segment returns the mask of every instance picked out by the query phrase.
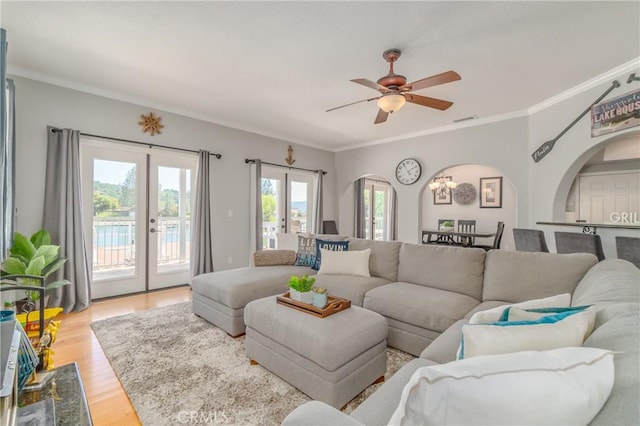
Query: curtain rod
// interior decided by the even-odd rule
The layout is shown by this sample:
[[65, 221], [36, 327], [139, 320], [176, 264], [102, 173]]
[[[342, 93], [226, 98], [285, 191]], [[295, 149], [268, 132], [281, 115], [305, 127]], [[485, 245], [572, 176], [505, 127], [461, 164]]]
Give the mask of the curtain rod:
[[[130, 140], [112, 137], [90, 134], [81, 132], [79, 135], [121, 142], [140, 145], [151, 147], [161, 148], [187, 152], [197, 153], [200, 151], [183, 148], [174, 147], [156, 144], [152, 143], [148, 143]], [[210, 153], [210, 155], [215, 156], [218, 160], [223, 156], [217, 153]], [[62, 130], [58, 128], [51, 128], [51, 132], [59, 132]]]
[[[290, 169], [300, 170], [312, 172], [322, 172], [323, 175], [328, 173], [326, 171], [322, 170], [314, 170], [310, 169], [291, 166], [272, 163], [266, 162], [260, 160], [262, 165], [263, 164], [278, 167]], [[245, 163], [249, 164], [258, 161], [257, 159], [245, 159]]]

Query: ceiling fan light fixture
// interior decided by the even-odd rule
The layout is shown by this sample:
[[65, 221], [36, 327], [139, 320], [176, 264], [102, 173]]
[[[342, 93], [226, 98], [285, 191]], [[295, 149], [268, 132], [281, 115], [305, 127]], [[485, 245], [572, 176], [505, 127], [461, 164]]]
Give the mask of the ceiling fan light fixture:
[[397, 93], [390, 93], [380, 97], [377, 103], [378, 107], [382, 110], [388, 113], [392, 113], [401, 109], [405, 105], [406, 101], [404, 95]]

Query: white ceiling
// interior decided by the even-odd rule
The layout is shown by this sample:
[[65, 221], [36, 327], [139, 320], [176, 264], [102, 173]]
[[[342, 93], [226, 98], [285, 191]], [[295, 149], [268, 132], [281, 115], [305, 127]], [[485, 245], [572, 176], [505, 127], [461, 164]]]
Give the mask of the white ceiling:
[[[332, 150], [398, 138], [451, 125], [453, 120], [474, 115], [481, 119], [524, 110], [633, 60], [640, 64], [640, 2], [455, 2], [451, 1], [405, 2], [16, 2], [4, 0], [0, 6], [0, 24], [7, 30], [9, 42], [8, 67], [10, 73], [48, 81], [287, 140]], [[325, 109], [377, 95], [375, 91], [348, 81], [356, 77], [376, 80], [387, 73], [387, 64], [380, 56], [385, 49], [396, 47], [404, 51], [394, 70], [412, 81], [452, 69], [460, 74], [463, 80], [417, 92], [423, 95], [454, 101], [454, 105], [445, 112], [409, 104], [380, 126], [372, 124], [378, 108], [372, 101], [327, 113]]]

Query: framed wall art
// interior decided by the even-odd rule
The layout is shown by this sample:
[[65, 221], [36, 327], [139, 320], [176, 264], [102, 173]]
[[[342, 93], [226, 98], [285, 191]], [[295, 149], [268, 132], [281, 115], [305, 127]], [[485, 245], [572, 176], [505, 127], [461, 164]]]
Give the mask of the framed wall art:
[[442, 176], [439, 180], [439, 186], [433, 190], [434, 201], [434, 205], [452, 204], [452, 189], [446, 186], [446, 182], [452, 182], [452, 176]]
[[485, 178], [480, 178], [480, 208], [502, 208], [502, 177], [487, 177]]

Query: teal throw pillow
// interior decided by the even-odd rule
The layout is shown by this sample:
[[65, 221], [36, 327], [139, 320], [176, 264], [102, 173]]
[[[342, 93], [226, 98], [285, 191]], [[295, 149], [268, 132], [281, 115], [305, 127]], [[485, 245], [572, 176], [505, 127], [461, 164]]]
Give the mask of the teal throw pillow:
[[295, 266], [304, 266], [313, 267], [315, 263], [316, 259], [316, 240], [317, 239], [300, 235], [298, 237], [298, 249], [296, 257]]

